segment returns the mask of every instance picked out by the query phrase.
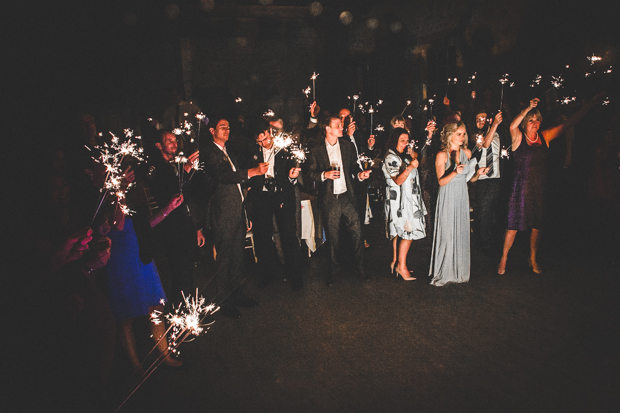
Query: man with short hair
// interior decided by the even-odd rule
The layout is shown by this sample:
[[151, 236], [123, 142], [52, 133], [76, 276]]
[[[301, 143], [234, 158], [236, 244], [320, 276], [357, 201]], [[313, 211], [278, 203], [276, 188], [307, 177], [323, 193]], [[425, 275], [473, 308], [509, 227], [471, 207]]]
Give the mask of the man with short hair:
[[[183, 298], [181, 292], [188, 294], [193, 293], [193, 286], [192, 277], [194, 266], [194, 255], [196, 251], [196, 245], [200, 246], [204, 245], [204, 238], [201, 230], [195, 228], [188, 202], [182, 193], [183, 186], [188, 182], [192, 175], [192, 163], [198, 160], [199, 152], [195, 152], [188, 157], [189, 161], [180, 168], [174, 161], [178, 151], [177, 137], [169, 131], [163, 130], [158, 133], [158, 140], [155, 145], [159, 151], [153, 159], [149, 159], [149, 180], [148, 187], [159, 208], [158, 214], [163, 214], [163, 220], [153, 229], [166, 256], [171, 271], [172, 294], [168, 294], [169, 299], [176, 304], [182, 302]], [[174, 199], [178, 200], [173, 203], [176, 207], [167, 214], [165, 208]]]
[[319, 204], [322, 211], [323, 221], [330, 245], [331, 259], [331, 270], [328, 274], [326, 282], [328, 286], [332, 285], [340, 267], [336, 255], [340, 246], [339, 227], [343, 222], [351, 236], [352, 245], [355, 259], [356, 270], [362, 278], [366, 278], [363, 267], [363, 243], [359, 213], [356, 206], [354, 180], [362, 181], [370, 177], [370, 171], [362, 171], [358, 164], [355, 148], [350, 141], [342, 139], [343, 127], [339, 114], [328, 117], [324, 129], [326, 138], [311, 149], [308, 157], [309, 171], [310, 177], [320, 184], [319, 191]]
[[228, 153], [226, 147], [230, 132], [229, 120], [220, 117], [214, 119], [210, 131], [213, 137], [212, 141], [207, 143], [204, 150], [205, 170], [209, 177], [212, 185], [212, 195], [209, 202], [207, 217], [209, 228], [213, 231], [216, 255], [216, 271], [215, 276], [218, 289], [218, 300], [221, 315], [233, 318], [238, 318], [242, 315], [236, 307], [244, 307], [249, 308], [256, 307], [258, 303], [243, 294], [243, 288], [242, 267], [246, 233], [252, 224], [247, 220], [244, 202], [245, 198], [241, 186], [247, 183], [250, 178], [259, 175], [264, 175], [268, 169], [268, 163], [261, 163], [253, 169], [239, 169]]
[[302, 281], [300, 268], [301, 248], [297, 237], [296, 204], [296, 188], [301, 169], [287, 156], [288, 152], [284, 149], [277, 152], [271, 132], [272, 126], [264, 119], [257, 128], [255, 134], [258, 148], [253, 157], [255, 164], [265, 163], [269, 165], [266, 174], [253, 177], [250, 181], [250, 187], [248, 194], [253, 225], [254, 239], [259, 271], [260, 285], [269, 285], [273, 280], [279, 263], [276, 247], [273, 241], [274, 229], [273, 223], [275, 218], [285, 260], [286, 278], [291, 281], [291, 287], [295, 290], [302, 289]]

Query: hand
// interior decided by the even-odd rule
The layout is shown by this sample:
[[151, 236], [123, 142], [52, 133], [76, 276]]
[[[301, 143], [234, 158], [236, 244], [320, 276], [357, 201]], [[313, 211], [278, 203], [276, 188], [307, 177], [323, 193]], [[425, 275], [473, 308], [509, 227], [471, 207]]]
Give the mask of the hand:
[[426, 129], [428, 132], [429, 137], [434, 133], [437, 128], [436, 126], [436, 122], [432, 120], [429, 120], [427, 123]]
[[83, 253], [89, 249], [89, 243], [92, 239], [93, 229], [86, 227], [68, 236], [57, 251], [52, 255], [52, 271], [53, 271], [65, 265], [82, 257]]
[[188, 157], [188, 161], [184, 166], [184, 168], [187, 173], [189, 173], [193, 167], [194, 163], [198, 161], [199, 157], [199, 151], [197, 151], [193, 153]]
[[448, 97], [446, 96], [444, 96], [443, 101], [443, 105], [446, 106], [450, 106], [450, 101]]
[[418, 160], [414, 158], [409, 164], [408, 167], [410, 166], [411, 168], [409, 169], [417, 169], [419, 165], [419, 161]]
[[503, 116], [501, 111], [500, 111], [495, 115], [494, 120], [495, 124], [500, 125], [503, 120]]
[[336, 170], [332, 170], [324, 172], [324, 175], [325, 179], [329, 179], [333, 180], [341, 178], [340, 177], [340, 171]]
[[269, 162], [261, 162], [257, 167], [249, 169], [248, 171], [248, 175], [250, 178], [254, 176], [264, 175], [268, 170], [269, 166]]
[[371, 134], [367, 142], [368, 144], [368, 149], [372, 150], [374, 148], [375, 142], [375, 136]]
[[289, 172], [289, 178], [292, 179], [297, 179], [301, 170], [302, 169], [297, 167], [295, 168], [291, 168]]
[[122, 178], [123, 176], [123, 184], [126, 185], [133, 183], [135, 180], [135, 172], [131, 169], [131, 165], [128, 165], [124, 172], [123, 173]]
[[537, 107], [538, 104], [540, 100], [541, 99], [535, 98], [531, 100], [530, 99], [529, 109], [533, 109], [533, 108]]
[[462, 173], [465, 167], [465, 165], [463, 164], [459, 164], [455, 169], [456, 173], [458, 174]]
[[105, 217], [101, 223], [96, 228], [96, 232], [98, 235], [105, 236], [110, 232], [111, 227], [109, 221], [109, 217], [106, 213]]
[[488, 172], [490, 168], [488, 167], [483, 167], [485, 168], [481, 168], [477, 169], [476, 174], [480, 176], [481, 175], [486, 175]]
[[178, 194], [170, 200], [168, 205], [167, 206], [164, 210], [166, 216], [168, 215], [182, 204], [184, 200], [184, 198], [183, 194]]
[[353, 136], [356, 130], [356, 126], [355, 121], [352, 121], [348, 126], [347, 131], [347, 135], [349, 136]]
[[205, 238], [203, 234], [202, 230], [197, 230], [197, 244], [199, 248], [204, 246], [205, 244]]
[[91, 249], [92, 253], [86, 260], [86, 266], [91, 270], [97, 270], [102, 268], [108, 263], [110, 256], [112, 241], [107, 237], [101, 237], [97, 239], [94, 249]]
[[320, 106], [314, 101], [310, 106], [310, 116], [316, 118], [320, 110]]
[[370, 170], [367, 170], [360, 172], [358, 175], [359, 180], [362, 181], [369, 178], [371, 173], [371, 171]]

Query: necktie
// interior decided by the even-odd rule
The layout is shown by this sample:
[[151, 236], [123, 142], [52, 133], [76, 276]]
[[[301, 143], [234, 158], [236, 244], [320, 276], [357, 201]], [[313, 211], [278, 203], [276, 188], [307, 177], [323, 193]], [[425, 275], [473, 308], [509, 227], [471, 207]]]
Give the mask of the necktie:
[[487, 150], [486, 157], [486, 165], [489, 169], [487, 175], [488, 178], [492, 177], [494, 171], [493, 158], [493, 154], [492, 145], [485, 149]]

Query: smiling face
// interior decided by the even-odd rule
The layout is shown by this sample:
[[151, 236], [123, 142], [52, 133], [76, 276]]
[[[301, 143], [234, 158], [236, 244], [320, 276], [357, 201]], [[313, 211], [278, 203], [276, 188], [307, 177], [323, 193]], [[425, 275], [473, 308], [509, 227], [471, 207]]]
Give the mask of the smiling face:
[[525, 125], [525, 131], [527, 135], [537, 133], [539, 129], [541, 124], [541, 120], [536, 114], [528, 119]]
[[396, 147], [397, 151], [400, 153], [404, 152], [409, 142], [409, 135], [407, 134], [401, 134], [398, 139]]
[[224, 144], [229, 140], [230, 128], [229, 123], [226, 119], [221, 119], [216, 125], [215, 129], [211, 128], [210, 130], [214, 138], [214, 141], [219, 144]]

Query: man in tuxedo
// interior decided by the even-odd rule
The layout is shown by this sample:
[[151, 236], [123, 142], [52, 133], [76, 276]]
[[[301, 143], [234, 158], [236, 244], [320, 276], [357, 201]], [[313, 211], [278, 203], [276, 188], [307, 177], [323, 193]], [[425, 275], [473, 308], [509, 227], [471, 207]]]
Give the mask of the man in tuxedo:
[[343, 129], [342, 121], [338, 115], [328, 116], [324, 129], [326, 138], [311, 149], [308, 157], [309, 171], [309, 176], [320, 184], [319, 191], [319, 203], [321, 207], [323, 220], [330, 246], [331, 258], [331, 270], [327, 278], [327, 284], [332, 285], [335, 276], [339, 270], [339, 265], [336, 254], [340, 243], [339, 230], [340, 224], [344, 223], [351, 237], [355, 260], [356, 271], [365, 279], [363, 264], [363, 243], [359, 213], [356, 206], [355, 187], [355, 180], [362, 181], [370, 177], [370, 171], [362, 171], [358, 164], [354, 145], [350, 141], [342, 139]]
[[236, 307], [244, 307], [249, 308], [256, 307], [258, 303], [243, 294], [243, 286], [242, 267], [246, 233], [251, 224], [247, 219], [244, 202], [244, 196], [241, 185], [247, 183], [251, 177], [266, 174], [268, 167], [268, 163], [260, 163], [257, 167], [250, 169], [238, 169], [226, 150], [226, 145], [230, 132], [229, 121], [223, 118], [215, 118], [210, 131], [214, 140], [206, 144], [204, 149], [205, 171], [210, 179], [212, 195], [209, 201], [207, 216], [209, 228], [213, 231], [216, 254], [216, 270], [215, 277], [218, 289], [218, 300], [220, 304], [220, 313], [225, 316], [233, 318], [238, 318], [242, 315]]
[[248, 196], [253, 227], [255, 246], [258, 263], [260, 285], [266, 286], [272, 282], [279, 263], [276, 248], [273, 241], [274, 228], [273, 221], [275, 217], [285, 260], [286, 278], [291, 280], [291, 287], [295, 290], [302, 289], [302, 280], [299, 266], [301, 250], [296, 231], [297, 227], [296, 216], [296, 188], [301, 169], [287, 156], [288, 152], [284, 149], [277, 152], [271, 132], [272, 127], [267, 120], [262, 120], [257, 127], [255, 135], [258, 146], [253, 157], [254, 164], [268, 163], [268, 169], [266, 174], [253, 177], [250, 181]]

